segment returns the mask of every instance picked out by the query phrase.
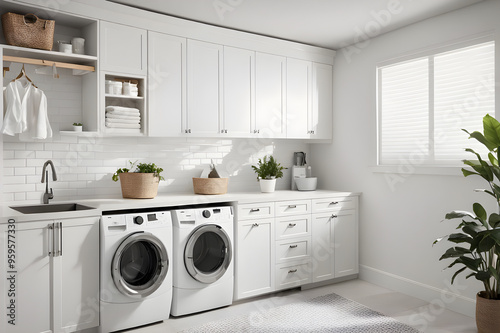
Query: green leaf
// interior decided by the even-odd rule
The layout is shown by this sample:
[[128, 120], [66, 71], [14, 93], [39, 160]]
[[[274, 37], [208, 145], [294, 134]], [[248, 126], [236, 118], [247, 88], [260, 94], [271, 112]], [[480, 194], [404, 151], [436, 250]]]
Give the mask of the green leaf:
[[500, 167], [496, 166], [491, 166], [491, 169], [493, 173], [498, 180], [500, 180]]
[[463, 264], [472, 271], [477, 272], [482, 261], [480, 258], [475, 259], [464, 256], [463, 256], [458, 259], [460, 259], [462, 264]]
[[478, 203], [474, 203], [473, 206], [473, 210], [479, 220], [484, 224], [485, 224], [487, 219], [487, 215], [486, 211], [482, 205]]
[[465, 211], [453, 211], [449, 213], [448, 212], [445, 216], [445, 219], [453, 219], [457, 218], [470, 217], [474, 219], [475, 217], [472, 213]]
[[468, 169], [461, 168], [463, 169], [461, 169], [464, 176], [465, 177], [472, 175], [479, 175], [479, 173], [467, 170]]
[[[490, 238], [489, 232], [482, 237], [477, 247], [477, 251], [480, 252], [486, 252], [488, 251], [495, 246], [496, 242], [495, 241], [491, 236]], [[477, 237], [481, 237], [479, 234]]]
[[486, 281], [490, 279], [491, 277], [491, 273], [488, 271], [480, 271], [476, 273], [475, 276], [476, 279], [482, 281]]
[[488, 114], [483, 117], [483, 127], [484, 137], [487, 142], [480, 142], [484, 144], [490, 151], [495, 149], [495, 148], [500, 146], [500, 123], [493, 117]]
[[469, 235], [464, 234], [460, 233], [449, 234], [448, 239], [449, 241], [455, 243], [465, 243], [463, 242], [471, 243], [472, 239]]
[[488, 154], [488, 158], [490, 162], [492, 165], [498, 167], [499, 165], [497, 157], [496, 159], [495, 157], [490, 151]]
[[[489, 151], [491, 151], [495, 148], [496, 148], [495, 144], [494, 144], [486, 139], [483, 134], [477, 131], [470, 133], [467, 130], [463, 129], [461, 129], [465, 132], [469, 134], [469, 139], [473, 138], [475, 139], [487, 147]], [[484, 117], [483, 119], [483, 128], [484, 126]]]
[[471, 251], [465, 248], [461, 247], [454, 247], [450, 248], [441, 256], [439, 260], [447, 259], [450, 258], [454, 258], [459, 257], [466, 254], [470, 254], [472, 252]]
[[488, 266], [488, 270], [490, 273], [495, 279], [496, 280], [500, 282], [500, 277], [497, 270], [492, 266]]
[[453, 284], [456, 277], [457, 276], [466, 269], [466, 267], [462, 267], [462, 268], [455, 272], [453, 276], [452, 275], [451, 284]]
[[488, 220], [490, 226], [493, 228], [495, 228], [499, 225], [500, 221], [500, 215], [496, 213], [491, 213]]

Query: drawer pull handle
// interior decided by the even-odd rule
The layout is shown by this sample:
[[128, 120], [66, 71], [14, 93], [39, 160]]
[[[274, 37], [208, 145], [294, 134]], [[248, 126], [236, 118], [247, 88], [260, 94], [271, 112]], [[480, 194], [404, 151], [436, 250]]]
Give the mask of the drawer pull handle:
[[296, 225], [296, 223], [290, 223], [289, 222], [288, 227], [295, 227]]
[[253, 212], [258, 212], [261, 210], [258, 208], [254, 208], [250, 209], [251, 214]]
[[297, 245], [290, 245], [289, 248], [296, 248], [299, 246]]
[[289, 270], [288, 273], [293, 273], [297, 272], [297, 269], [291, 269], [293, 270]]
[[336, 201], [334, 201], [329, 204], [331, 205], [336, 205], [339, 203]]
[[253, 223], [252, 227], [257, 227], [260, 225], [257, 223]]
[[333, 215], [332, 213], [331, 218], [337, 218], [338, 216], [334, 214]]
[[294, 205], [288, 205], [288, 208], [295, 208], [298, 206]]

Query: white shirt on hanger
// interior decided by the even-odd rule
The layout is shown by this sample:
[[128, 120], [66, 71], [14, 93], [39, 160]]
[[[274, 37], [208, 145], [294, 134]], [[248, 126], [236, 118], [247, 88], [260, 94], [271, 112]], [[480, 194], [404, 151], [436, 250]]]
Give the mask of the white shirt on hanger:
[[2, 132], [5, 134], [13, 136], [17, 133], [21, 133], [20, 138], [29, 139], [45, 139], [52, 136], [52, 130], [48, 119], [47, 108], [47, 99], [43, 91], [33, 86], [27, 79], [23, 77], [12, 82], [7, 85], [4, 96], [4, 102], [6, 105], [6, 112]]

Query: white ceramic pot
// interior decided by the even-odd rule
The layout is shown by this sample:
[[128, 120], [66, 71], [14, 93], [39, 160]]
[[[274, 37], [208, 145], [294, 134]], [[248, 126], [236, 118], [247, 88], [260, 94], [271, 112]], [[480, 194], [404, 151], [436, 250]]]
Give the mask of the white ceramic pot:
[[260, 179], [259, 183], [260, 183], [261, 192], [266, 193], [271, 193], [275, 191], [276, 179]]
[[82, 126], [77, 126], [73, 125], [73, 131], [78, 132], [82, 132]]

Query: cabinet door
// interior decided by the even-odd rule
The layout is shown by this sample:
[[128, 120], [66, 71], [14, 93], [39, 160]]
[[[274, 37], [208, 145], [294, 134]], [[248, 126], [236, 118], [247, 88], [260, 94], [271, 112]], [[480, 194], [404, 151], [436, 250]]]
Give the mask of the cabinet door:
[[333, 214], [329, 213], [324, 213], [320, 214], [313, 214], [311, 226], [312, 234], [312, 246], [313, 282], [317, 282], [332, 279], [334, 278], [334, 243]]
[[187, 123], [185, 131], [194, 134], [208, 136], [219, 136], [220, 112], [220, 108], [222, 79], [223, 49], [222, 45], [215, 44], [193, 40], [187, 40]]
[[332, 98], [333, 92], [333, 70], [331, 65], [313, 63], [313, 76], [312, 99], [313, 104], [309, 118], [309, 130], [311, 134], [310, 138], [319, 139], [323, 139], [332, 140], [332, 125], [333, 102]]
[[186, 39], [154, 32], [148, 32], [148, 77], [149, 115], [148, 119], [149, 123], [149, 136], [157, 136], [161, 137], [176, 136], [182, 134], [182, 115], [185, 110], [185, 75]]
[[56, 243], [60, 242], [63, 254], [53, 259], [58, 263], [55, 267], [54, 277], [55, 299], [61, 302], [54, 302], [54, 324], [60, 332], [72, 332], [99, 326], [99, 217], [88, 217], [62, 221], [62, 236]]
[[336, 213], [336, 217], [333, 219], [334, 223], [334, 237], [335, 251], [334, 255], [335, 269], [335, 278], [359, 273], [358, 258], [358, 226], [356, 212], [355, 210], [347, 210]]
[[224, 46], [224, 51], [224, 109], [221, 130], [222, 134], [227, 134], [234, 137], [249, 137], [253, 129], [254, 100], [255, 87], [254, 89], [255, 79], [255, 52], [248, 50]]
[[[5, 224], [0, 225], [1, 235], [0, 244], [1, 248], [0, 252], [2, 256], [0, 263], [2, 277], [0, 281], [1, 307], [2, 311], [0, 328], [0, 332], [11, 333], [42, 332], [47, 333], [51, 332], [51, 299], [52, 291], [50, 278], [52, 265], [49, 255], [49, 249], [52, 243], [52, 232], [48, 227], [53, 223], [45, 222], [25, 222], [21, 223]], [[9, 263], [9, 254], [14, 255]]]
[[308, 61], [288, 58], [287, 63], [287, 113], [286, 117], [287, 129], [287, 138], [308, 138], [311, 130], [308, 128], [309, 116], [312, 106], [311, 92], [312, 74], [312, 63]]
[[147, 37], [146, 30], [136, 28], [124, 25], [101, 21], [100, 24], [100, 64], [101, 70], [127, 74], [135, 74], [146, 75], [147, 58], [146, 54], [147, 50]]
[[250, 221], [239, 221], [237, 226], [236, 265], [235, 283], [236, 287], [236, 298], [240, 299], [274, 291], [275, 270], [274, 265], [274, 218]]
[[260, 136], [276, 138], [285, 137], [285, 104], [286, 100], [285, 96], [286, 86], [286, 58], [279, 56], [256, 52], [256, 71], [255, 122], [255, 128]]

